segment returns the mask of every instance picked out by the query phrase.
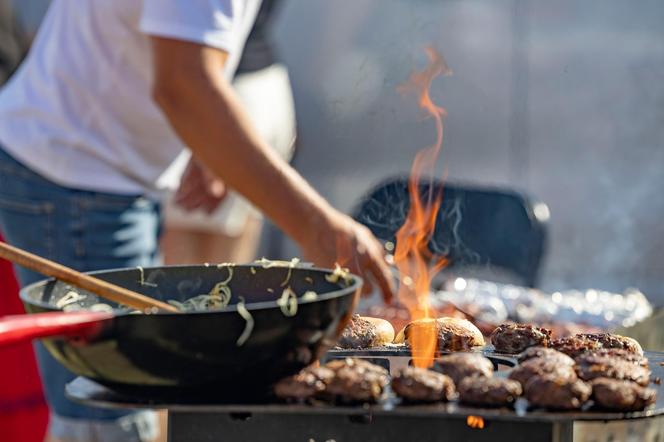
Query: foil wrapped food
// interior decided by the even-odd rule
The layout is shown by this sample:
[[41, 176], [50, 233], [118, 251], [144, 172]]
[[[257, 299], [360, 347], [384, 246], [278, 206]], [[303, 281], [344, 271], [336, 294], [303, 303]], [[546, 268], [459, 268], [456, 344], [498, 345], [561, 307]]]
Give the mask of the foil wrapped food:
[[653, 312], [653, 307], [643, 293], [630, 287], [621, 294], [594, 289], [582, 290], [570, 290], [548, 293], [531, 288], [476, 279], [454, 278], [444, 283], [442, 290], [435, 292], [433, 296], [434, 302], [441, 304], [449, 303], [470, 312], [479, 319], [496, 324], [511, 320], [519, 322], [540, 324], [563, 322], [585, 324], [606, 330], [622, 327], [629, 327], [649, 317]]

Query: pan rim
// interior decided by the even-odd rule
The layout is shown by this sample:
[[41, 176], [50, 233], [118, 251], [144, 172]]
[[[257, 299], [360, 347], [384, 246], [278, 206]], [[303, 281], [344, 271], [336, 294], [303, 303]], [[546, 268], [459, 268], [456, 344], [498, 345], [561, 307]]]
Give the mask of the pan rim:
[[[238, 264], [226, 263], [216, 264], [172, 265], [137, 267], [125, 267], [83, 272], [90, 275], [95, 276], [111, 273], [136, 270], [141, 268], [145, 271], [165, 269], [191, 269], [216, 267], [251, 268], [261, 267], [256, 263]], [[362, 278], [356, 274], [348, 273], [352, 278], [352, 283], [347, 287], [341, 287], [337, 290], [320, 294], [314, 299], [303, 300], [298, 297], [298, 305], [307, 305], [340, 297], [359, 292], [364, 282]], [[49, 303], [28, 296], [32, 291], [58, 281], [56, 278], [46, 278], [30, 284], [20, 289], [19, 296], [22, 302], [34, 306], [53, 311], [64, 311]], [[183, 314], [208, 315], [229, 312], [237, 312], [237, 303], [223, 308], [210, 310], [181, 312], [165, 312], [161, 311], [149, 314], [161, 316], [179, 316]], [[244, 305], [247, 310], [251, 311], [266, 310], [280, 307], [276, 301], [246, 302]], [[291, 266], [279, 265], [273, 267], [298, 269], [317, 272], [329, 275], [333, 274], [333, 270], [309, 265], [296, 264]], [[130, 315], [128, 310], [113, 307], [113, 311], [117, 316]]]

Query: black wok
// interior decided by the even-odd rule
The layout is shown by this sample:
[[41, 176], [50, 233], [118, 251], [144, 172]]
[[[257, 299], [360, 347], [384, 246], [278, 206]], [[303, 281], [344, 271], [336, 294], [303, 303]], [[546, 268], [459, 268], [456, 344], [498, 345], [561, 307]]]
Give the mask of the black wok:
[[[258, 264], [232, 266], [233, 277], [228, 284], [232, 293], [230, 304], [222, 310], [185, 313], [132, 314], [85, 291], [75, 290], [87, 296], [79, 304], [87, 309], [100, 301], [111, 305], [118, 310], [73, 336], [69, 335], [44, 339], [45, 348], [71, 371], [113, 388], [136, 391], [147, 390], [151, 392], [198, 391], [216, 392], [225, 397], [263, 395], [277, 379], [294, 373], [318, 359], [332, 346], [353, 310], [361, 285], [361, 279], [353, 276], [348, 284], [337, 280], [331, 270], [282, 266], [265, 268]], [[207, 294], [216, 284], [229, 276], [229, 265], [214, 266], [185, 266], [125, 269], [93, 272], [94, 276], [162, 301], [173, 300], [182, 301], [201, 294]], [[72, 289], [70, 285], [49, 279], [26, 287], [19, 294], [29, 314], [57, 311], [56, 303]], [[289, 317], [277, 303], [285, 286], [290, 286], [299, 297], [308, 290], [318, 293], [314, 300], [298, 300], [297, 313]], [[253, 328], [245, 342], [238, 342], [247, 327], [247, 320], [237, 311], [240, 297], [244, 298], [245, 305], [253, 320]]]

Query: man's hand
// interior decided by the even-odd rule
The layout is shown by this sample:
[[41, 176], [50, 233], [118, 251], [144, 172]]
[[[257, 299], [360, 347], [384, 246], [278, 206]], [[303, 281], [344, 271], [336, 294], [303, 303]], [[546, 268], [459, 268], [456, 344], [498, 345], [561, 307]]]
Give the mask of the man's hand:
[[175, 203], [183, 208], [191, 211], [199, 208], [207, 213], [212, 213], [224, 199], [227, 193], [227, 189], [223, 182], [215, 176], [196, 160], [192, 158], [189, 162], [183, 174], [181, 181], [180, 186], [175, 195]]
[[303, 250], [304, 258], [318, 266], [332, 268], [337, 264], [343, 267], [347, 267], [351, 272], [359, 275], [364, 279], [363, 294], [371, 294], [376, 284], [379, 288], [387, 304], [393, 299], [395, 287], [391, 271], [385, 260], [383, 248], [368, 229], [347, 216], [335, 211], [329, 215], [329, 219], [318, 224], [314, 234], [300, 244]]

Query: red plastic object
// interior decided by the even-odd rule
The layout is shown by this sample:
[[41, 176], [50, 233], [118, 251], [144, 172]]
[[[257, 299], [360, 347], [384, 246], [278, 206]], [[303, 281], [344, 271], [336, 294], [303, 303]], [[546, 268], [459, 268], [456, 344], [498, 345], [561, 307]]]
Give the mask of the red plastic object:
[[[48, 408], [44, 399], [42, 388], [32, 346], [28, 341], [8, 347], [0, 348], [0, 439], [4, 442], [42, 442], [46, 432], [48, 421]], [[22, 314], [24, 310], [18, 296], [19, 288], [10, 263], [0, 259], [0, 316]]]
[[86, 312], [63, 312], [43, 313], [28, 315], [16, 315], [0, 318], [0, 347], [28, 341], [38, 338], [60, 336], [73, 336], [88, 339], [98, 334], [103, 328], [104, 320], [111, 319], [114, 315], [108, 312]]

